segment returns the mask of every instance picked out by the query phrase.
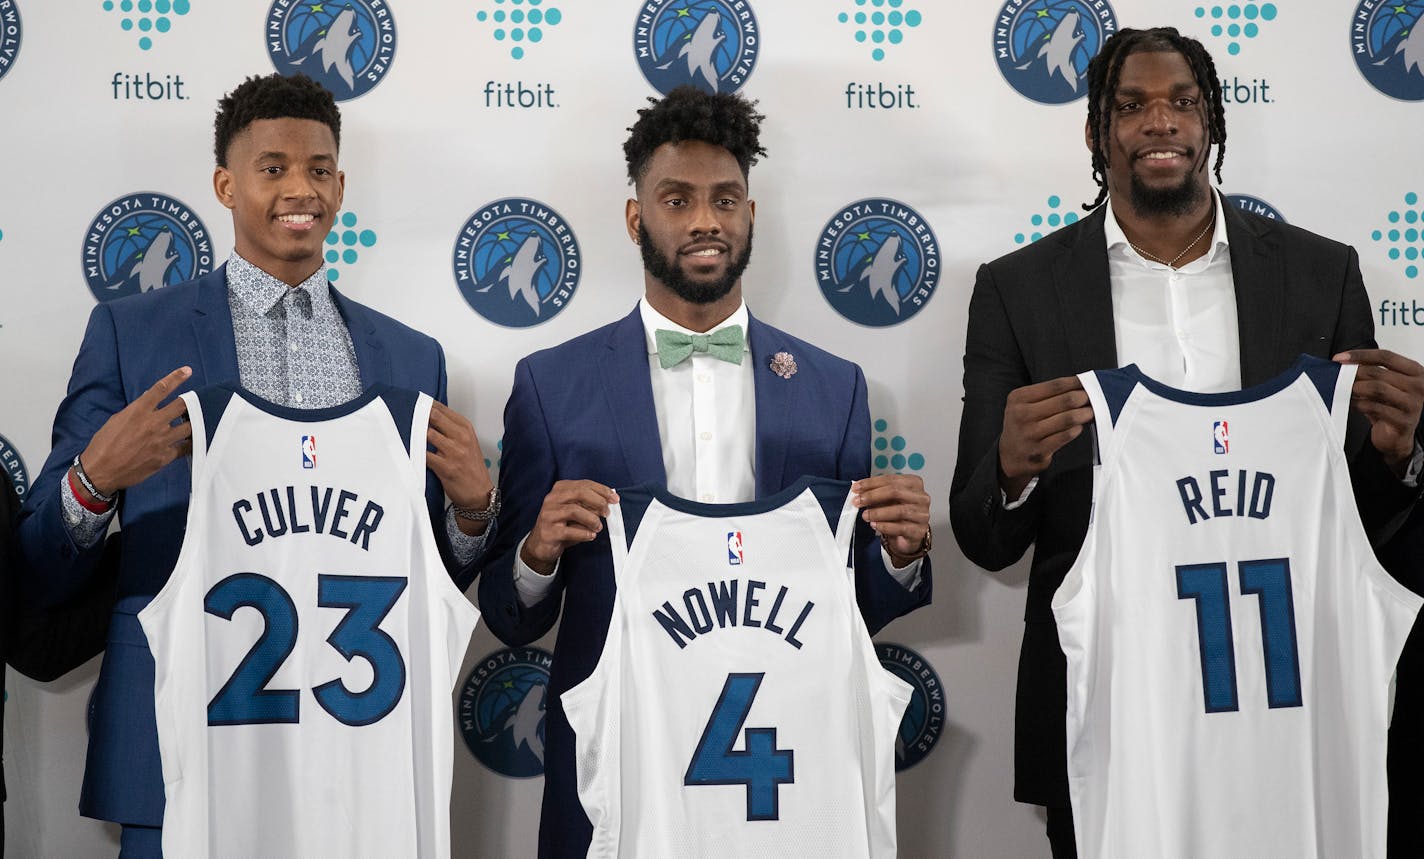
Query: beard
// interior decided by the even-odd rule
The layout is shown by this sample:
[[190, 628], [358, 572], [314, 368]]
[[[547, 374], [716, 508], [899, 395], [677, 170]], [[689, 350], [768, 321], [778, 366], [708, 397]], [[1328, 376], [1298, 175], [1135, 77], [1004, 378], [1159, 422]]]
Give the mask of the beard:
[[1153, 188], [1146, 185], [1138, 173], [1132, 171], [1130, 179], [1130, 203], [1139, 216], [1182, 216], [1188, 214], [1206, 198], [1205, 183], [1198, 183], [1196, 171], [1187, 173], [1179, 184], [1163, 188]]
[[681, 299], [693, 304], [703, 305], [714, 303], [727, 295], [739, 280], [749, 263], [752, 248], [753, 230], [749, 224], [745, 247], [741, 255], [735, 258], [722, 276], [711, 282], [697, 282], [690, 280], [680, 263], [668, 258], [655, 245], [645, 226], [640, 221], [638, 230], [640, 251], [645, 270]]

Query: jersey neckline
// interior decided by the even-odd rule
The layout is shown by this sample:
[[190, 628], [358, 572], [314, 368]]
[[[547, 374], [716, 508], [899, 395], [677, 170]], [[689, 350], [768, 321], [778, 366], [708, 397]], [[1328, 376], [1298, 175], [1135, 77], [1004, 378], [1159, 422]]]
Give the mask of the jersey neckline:
[[389, 386], [382, 384], [375, 384], [365, 389], [361, 394], [349, 401], [333, 406], [309, 409], [286, 406], [270, 401], [243, 387], [225, 384], [217, 386], [230, 390], [259, 410], [275, 417], [301, 423], [313, 423], [343, 418], [358, 411], [388, 390]]
[[784, 489], [772, 495], [746, 502], [722, 503], [700, 502], [674, 495], [661, 485], [645, 485], [648, 493], [666, 507], [691, 515], [710, 518], [721, 518], [752, 515], [768, 512], [785, 506], [805, 491], [817, 478], [810, 476], [802, 476]]
[[1286, 389], [1305, 373], [1311, 363], [1328, 363], [1302, 353], [1285, 371], [1261, 383], [1242, 390], [1210, 393], [1186, 391], [1165, 384], [1145, 374], [1135, 362], [1120, 369], [1158, 397], [1183, 404], [1199, 406], [1225, 406], [1238, 405], [1266, 398]]

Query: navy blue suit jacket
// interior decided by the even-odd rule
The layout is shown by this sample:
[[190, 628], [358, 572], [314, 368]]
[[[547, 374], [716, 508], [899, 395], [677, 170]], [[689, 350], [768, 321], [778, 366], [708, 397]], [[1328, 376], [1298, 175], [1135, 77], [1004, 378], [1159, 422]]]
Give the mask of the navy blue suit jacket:
[[[528, 643], [548, 632], [564, 610], [555, 648], [545, 722], [545, 784], [539, 843], [541, 856], [584, 856], [592, 831], [577, 796], [573, 737], [558, 696], [588, 676], [602, 653], [615, 592], [606, 530], [593, 542], [570, 548], [562, 557], [555, 589], [538, 604], [525, 609], [517, 598], [512, 576], [517, 545], [531, 530], [546, 494], [558, 479], [590, 479], [615, 488], [645, 483], [666, 484], [642, 318], [636, 309], [624, 319], [519, 361], [506, 413], [500, 483], [505, 505], [478, 591], [482, 616], [494, 634], [511, 646]], [[756, 497], [774, 494], [804, 475], [851, 480], [870, 475], [870, 423], [865, 382], [859, 367], [751, 318], [747, 329], [754, 377]], [[862, 520], [857, 536], [856, 583], [858, 602], [871, 633], [930, 600], [930, 567], [926, 558], [919, 587], [908, 591], [885, 572], [880, 542]], [[784, 350], [793, 356], [799, 371], [785, 380], [768, 369], [773, 355]]]
[[[98, 305], [93, 311], [53, 428], [52, 450], [22, 509], [18, 535], [25, 571], [24, 587], [40, 603], [55, 604], [79, 594], [98, 566], [103, 542], [86, 550], [74, 544], [63, 522], [59, 485], [71, 463], [105, 421], [175, 368], [189, 364], [194, 374], [182, 389], [240, 381], [224, 266], [193, 281]], [[121, 548], [117, 592], [102, 669], [89, 706], [90, 742], [80, 811], [84, 815], [126, 824], [160, 826], [162, 821], [164, 794], [154, 712], [154, 662], [136, 615], [162, 587], [174, 567], [184, 535], [190, 486], [189, 460], [181, 458], [122, 494], [119, 506]], [[444, 402], [447, 395], [443, 352], [435, 340], [332, 291], [350, 333], [363, 386], [381, 383], [423, 391]], [[443, 523], [443, 494], [433, 475], [426, 490], [434, 523]], [[451, 565], [445, 528], [436, 526], [437, 538], [449, 569]], [[472, 564], [454, 576], [461, 587], [468, 586], [475, 571]]]

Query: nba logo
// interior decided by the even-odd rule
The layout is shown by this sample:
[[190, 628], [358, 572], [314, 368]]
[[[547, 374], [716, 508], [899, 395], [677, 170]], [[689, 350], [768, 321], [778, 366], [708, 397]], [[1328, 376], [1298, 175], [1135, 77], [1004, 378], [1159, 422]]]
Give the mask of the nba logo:
[[314, 435], [304, 435], [301, 440], [302, 460], [302, 467], [305, 469], [312, 469], [315, 467], [316, 455], [316, 444]]
[[1229, 453], [1229, 430], [1227, 421], [1215, 421], [1213, 431], [1214, 452], [1217, 454], [1225, 454]]
[[740, 531], [728, 532], [726, 539], [729, 565], [736, 566], [743, 564], [744, 560], [742, 544], [742, 535]]

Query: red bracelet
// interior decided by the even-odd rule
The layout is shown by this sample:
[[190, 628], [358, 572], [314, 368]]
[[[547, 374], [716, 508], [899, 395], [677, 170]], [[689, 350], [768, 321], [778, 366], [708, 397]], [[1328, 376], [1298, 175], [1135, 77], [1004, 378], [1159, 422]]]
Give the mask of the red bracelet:
[[96, 501], [87, 501], [76, 480], [72, 468], [67, 473], [69, 487], [76, 501], [88, 511], [98, 514], [107, 513], [112, 507], [112, 502], [107, 503]]

